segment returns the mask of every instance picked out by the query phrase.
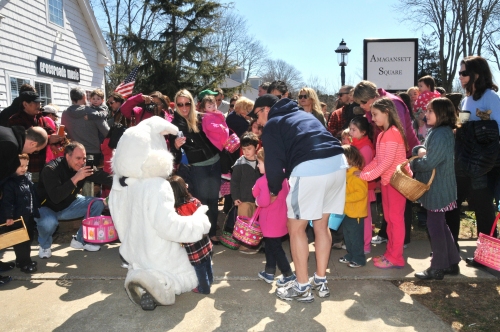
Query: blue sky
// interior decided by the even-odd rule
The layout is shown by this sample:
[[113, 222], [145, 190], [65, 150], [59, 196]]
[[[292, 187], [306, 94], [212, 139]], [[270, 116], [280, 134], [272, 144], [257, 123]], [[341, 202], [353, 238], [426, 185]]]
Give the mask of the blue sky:
[[422, 35], [421, 31], [413, 31], [408, 23], [399, 23], [398, 14], [393, 8], [397, 0], [352, 0], [348, 1], [318, 0], [301, 1], [293, 0], [282, 1], [258, 0], [221, 0], [226, 3], [232, 2], [236, 11], [247, 19], [249, 33], [259, 40], [269, 49], [271, 59], [281, 59], [293, 65], [302, 73], [303, 79], [307, 82], [312, 75], [319, 78], [321, 82], [327, 81], [329, 86], [336, 89], [340, 86], [340, 71], [335, 50], [343, 38], [351, 50], [349, 57], [349, 62], [346, 68], [346, 84], [355, 84], [362, 79], [363, 71], [363, 40], [371, 38], [418, 38]]

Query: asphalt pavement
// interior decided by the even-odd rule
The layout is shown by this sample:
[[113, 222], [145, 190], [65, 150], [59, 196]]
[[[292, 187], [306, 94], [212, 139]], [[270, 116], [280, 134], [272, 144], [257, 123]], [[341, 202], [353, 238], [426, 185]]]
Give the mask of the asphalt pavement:
[[[374, 267], [371, 258], [384, 252], [385, 244], [373, 246], [366, 266], [354, 269], [338, 262], [345, 250], [332, 250], [327, 275], [331, 296], [324, 299], [316, 297], [314, 302], [307, 304], [280, 300], [274, 294], [276, 287], [264, 282], [257, 277], [258, 271], [263, 270], [265, 259], [263, 254], [247, 255], [215, 245], [213, 264], [215, 280], [211, 294], [207, 296], [189, 292], [176, 297], [176, 303], [171, 306], [161, 306], [150, 312], [146, 312], [129, 300], [123, 286], [127, 270], [122, 267], [118, 252], [119, 244], [105, 244], [99, 252], [88, 252], [71, 248], [66, 244], [53, 244], [53, 257], [44, 260], [37, 258], [38, 247], [32, 246], [32, 256], [38, 263], [38, 272], [29, 276], [17, 269], [8, 272], [14, 280], [0, 288], [4, 309], [0, 313], [3, 331], [80, 331], [84, 330], [111, 331], [319, 331], [451, 331], [451, 327], [442, 321], [437, 316], [393, 285], [390, 280], [415, 280], [414, 273], [423, 270], [429, 266], [430, 245], [426, 240], [412, 242], [404, 252], [407, 263], [405, 268], [397, 270], [382, 270]], [[459, 276], [446, 276], [444, 280], [435, 282], [464, 281], [498, 281], [500, 273], [489, 269], [468, 268], [463, 260], [460, 264], [461, 272]], [[473, 254], [476, 241], [460, 241], [461, 255], [464, 259]], [[0, 252], [0, 257], [4, 262], [14, 260], [15, 256], [12, 248]], [[311, 276], [314, 270], [314, 244], [310, 244], [309, 269]], [[285, 251], [289, 253], [288, 242], [284, 242]]]

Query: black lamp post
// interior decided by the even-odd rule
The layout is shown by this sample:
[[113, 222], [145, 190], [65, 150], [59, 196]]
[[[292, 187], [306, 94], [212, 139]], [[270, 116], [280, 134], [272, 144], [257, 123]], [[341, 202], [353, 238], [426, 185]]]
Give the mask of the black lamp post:
[[338, 54], [338, 62], [340, 67], [341, 65], [341, 82], [342, 86], [345, 85], [345, 66], [347, 65], [348, 61], [348, 54], [351, 50], [346, 45], [346, 44], [343, 39], [342, 39], [341, 43], [340, 43], [338, 48], [334, 51]]

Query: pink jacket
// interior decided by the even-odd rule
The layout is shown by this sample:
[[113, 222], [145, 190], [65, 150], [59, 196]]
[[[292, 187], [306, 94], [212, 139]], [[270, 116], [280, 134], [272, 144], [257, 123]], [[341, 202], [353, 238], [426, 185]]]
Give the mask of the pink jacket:
[[224, 147], [224, 143], [226, 142], [229, 137], [229, 130], [224, 117], [223, 113], [217, 110], [217, 111], [209, 113], [204, 113], [202, 120], [202, 127], [203, 131], [212, 144], [216, 147], [221, 151]]
[[252, 190], [253, 195], [256, 199], [256, 204], [261, 208], [259, 218], [260, 224], [264, 237], [272, 238], [281, 237], [288, 233], [287, 224], [287, 211], [286, 198], [290, 189], [287, 178], [282, 182], [282, 189], [278, 194], [275, 201], [271, 204], [271, 199], [270, 192], [268, 188], [268, 182], [266, 176], [264, 175], [257, 180]]
[[[406, 161], [406, 155], [404, 141], [399, 131], [395, 126], [391, 126], [388, 130], [380, 133], [377, 138], [375, 158], [367, 165], [363, 169], [360, 175], [361, 180], [372, 181], [380, 176], [382, 185], [388, 185], [392, 176], [396, 169], [396, 166]], [[410, 174], [412, 172], [407, 164], [407, 168]]]

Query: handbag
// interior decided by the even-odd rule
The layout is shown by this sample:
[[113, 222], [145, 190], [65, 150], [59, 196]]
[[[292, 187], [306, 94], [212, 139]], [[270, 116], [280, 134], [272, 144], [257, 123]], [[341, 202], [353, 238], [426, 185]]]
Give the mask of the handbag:
[[92, 205], [95, 201], [104, 200], [100, 198], [96, 198], [90, 202], [87, 211], [86, 218], [82, 220], [83, 237], [86, 242], [95, 243], [108, 243], [114, 241], [118, 239], [118, 235], [114, 226], [111, 216], [98, 216], [90, 217], [90, 210]]
[[226, 224], [229, 218], [232, 214], [236, 208], [234, 205], [227, 214], [224, 223], [222, 230], [222, 234], [219, 238], [220, 241], [222, 245], [232, 250], [236, 250], [240, 247], [240, 243], [233, 237], [233, 233], [231, 232], [226, 231]]
[[500, 217], [500, 212], [496, 217], [491, 230], [490, 235], [488, 235], [481, 233], [479, 234], [477, 242], [477, 247], [474, 254], [474, 261], [498, 271], [500, 271], [500, 239], [493, 237], [494, 232], [497, 226], [498, 221]]
[[108, 145], [108, 147], [115, 150], [120, 139], [124, 133], [127, 128], [126, 125], [122, 124], [123, 115], [122, 115], [120, 111], [120, 117], [118, 121], [113, 124], [108, 133], [109, 140]]
[[[330, 214], [328, 221], [328, 227], [333, 230], [337, 231], [339, 228], [345, 216], [345, 214]], [[313, 227], [313, 223], [310, 219], [309, 224], [312, 228]]]
[[251, 218], [243, 216], [237, 216], [233, 232], [233, 236], [238, 240], [242, 242], [251, 246], [257, 246], [260, 242], [262, 240], [263, 236], [258, 219], [260, 212], [261, 208], [259, 206]]
[[[23, 242], [29, 241], [29, 237], [26, 226], [22, 217], [20, 219], [14, 220], [14, 223], [21, 221], [22, 225], [21, 228], [6, 232], [7, 233], [0, 234], [0, 249], [8, 248]], [[0, 227], [8, 227], [5, 223], [0, 225]]]

